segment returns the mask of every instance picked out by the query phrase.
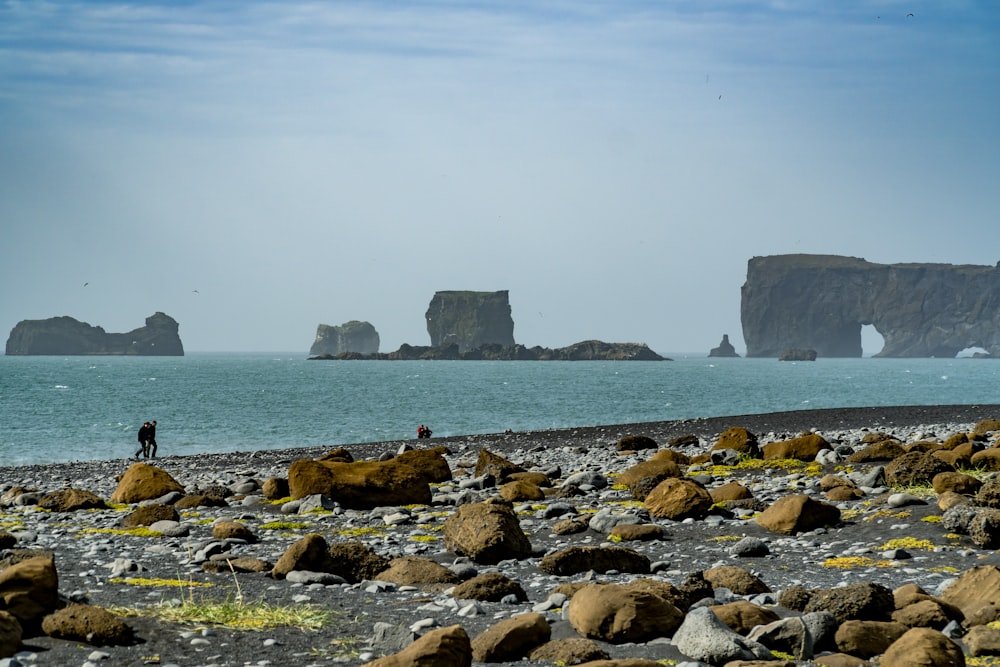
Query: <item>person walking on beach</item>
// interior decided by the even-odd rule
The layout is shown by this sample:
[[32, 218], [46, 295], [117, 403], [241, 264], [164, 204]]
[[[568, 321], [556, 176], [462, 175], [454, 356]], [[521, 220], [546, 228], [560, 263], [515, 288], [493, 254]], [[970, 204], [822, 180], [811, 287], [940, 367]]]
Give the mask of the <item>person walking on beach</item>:
[[157, 444], [155, 438], [155, 434], [157, 422], [154, 420], [150, 422], [147, 434], [147, 450], [149, 453], [149, 458], [155, 458], [157, 449]]
[[145, 421], [138, 431], [137, 437], [139, 444], [139, 448], [135, 454], [135, 459], [139, 458], [140, 453], [144, 455], [144, 458], [148, 458], [149, 450], [148, 440], [151, 424]]

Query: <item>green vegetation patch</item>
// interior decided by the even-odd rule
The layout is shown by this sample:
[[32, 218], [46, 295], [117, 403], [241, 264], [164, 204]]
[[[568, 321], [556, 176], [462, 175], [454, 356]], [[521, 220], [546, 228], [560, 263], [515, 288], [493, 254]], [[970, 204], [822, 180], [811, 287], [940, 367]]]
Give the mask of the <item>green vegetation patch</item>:
[[107, 528], [87, 528], [80, 531], [81, 533], [92, 534], [102, 534], [125, 535], [144, 537], [163, 537], [163, 534], [157, 531], [154, 531], [144, 526], [125, 529]]
[[265, 602], [247, 603], [240, 600], [229, 600], [221, 602], [185, 600], [180, 604], [164, 604], [146, 608], [112, 608], [111, 612], [124, 616], [152, 617], [163, 621], [182, 624], [203, 624], [243, 631], [258, 631], [281, 627], [289, 627], [307, 631], [316, 631], [328, 625], [335, 617], [334, 612], [316, 605], [272, 605]]
[[201, 582], [190, 580], [155, 578], [142, 578], [138, 577], [122, 578], [111, 578], [109, 583], [124, 584], [137, 586], [187, 588], [192, 587], [212, 587], [213, 583]]
[[263, 530], [298, 530], [305, 529], [311, 526], [313, 524], [302, 522], [278, 521], [265, 523], [260, 525], [259, 528]]

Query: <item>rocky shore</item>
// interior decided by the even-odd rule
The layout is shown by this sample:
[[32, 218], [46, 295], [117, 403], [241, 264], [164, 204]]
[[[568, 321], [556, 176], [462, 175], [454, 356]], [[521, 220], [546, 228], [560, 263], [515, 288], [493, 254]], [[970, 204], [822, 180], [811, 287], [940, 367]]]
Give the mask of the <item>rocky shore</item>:
[[[443, 438], [312, 448], [0, 468], [0, 667], [19, 665], [403, 665], [520, 664], [687, 665], [762, 664], [787, 665], [1000, 665], [1000, 631], [989, 625], [1000, 617], [1000, 479], [1000, 405], [855, 408]], [[282, 610], [300, 616], [268, 624]], [[247, 629], [233, 627], [245, 611]]]

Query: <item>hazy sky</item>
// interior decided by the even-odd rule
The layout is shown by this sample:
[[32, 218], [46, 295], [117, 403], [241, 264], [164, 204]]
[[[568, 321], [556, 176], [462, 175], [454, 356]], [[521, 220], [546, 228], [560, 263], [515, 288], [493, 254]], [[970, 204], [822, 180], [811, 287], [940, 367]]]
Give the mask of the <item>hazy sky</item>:
[[424, 314], [435, 290], [509, 290], [517, 343], [558, 347], [585, 339], [648, 343], [656, 352], [706, 352], [727, 333], [741, 354], [740, 291], [751, 256], [799, 252], [853, 255], [884, 263], [919, 261], [993, 265], [1000, 257], [1000, 2], [865, 1], [461, 2], [80, 2], [0, 0], [0, 330], [4, 337], [19, 320], [68, 315], [115, 332], [131, 331], [157, 310], [176, 318], [186, 351], [308, 351], [319, 325], [367, 319], [380, 331], [382, 351], [429, 343]]

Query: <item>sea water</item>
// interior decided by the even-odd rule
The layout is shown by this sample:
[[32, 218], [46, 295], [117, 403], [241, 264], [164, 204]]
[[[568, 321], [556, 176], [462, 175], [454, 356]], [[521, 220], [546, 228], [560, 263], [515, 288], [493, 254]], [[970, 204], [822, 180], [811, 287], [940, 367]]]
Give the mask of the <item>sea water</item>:
[[409, 361], [310, 361], [301, 353], [190, 353], [183, 357], [0, 356], [0, 465], [132, 457], [137, 448], [136, 433], [143, 420], [156, 420], [160, 456], [310, 446], [329, 446], [415, 437], [417, 425], [427, 424], [437, 436], [462, 435], [760, 413], [817, 408], [910, 405], [1000, 403], [1000, 362], [989, 359], [819, 359], [813, 362], [780, 362], [774, 359], [716, 358], [675, 353], [671, 362]]

